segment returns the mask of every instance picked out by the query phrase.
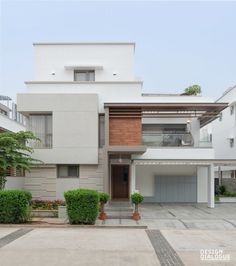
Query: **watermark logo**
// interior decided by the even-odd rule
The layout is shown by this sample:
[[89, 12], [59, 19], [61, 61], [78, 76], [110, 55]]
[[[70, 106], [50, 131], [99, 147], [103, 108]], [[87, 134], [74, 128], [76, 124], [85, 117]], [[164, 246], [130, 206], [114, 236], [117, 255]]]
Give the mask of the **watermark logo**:
[[230, 261], [230, 254], [225, 254], [223, 250], [221, 249], [200, 249], [200, 259], [203, 261]]

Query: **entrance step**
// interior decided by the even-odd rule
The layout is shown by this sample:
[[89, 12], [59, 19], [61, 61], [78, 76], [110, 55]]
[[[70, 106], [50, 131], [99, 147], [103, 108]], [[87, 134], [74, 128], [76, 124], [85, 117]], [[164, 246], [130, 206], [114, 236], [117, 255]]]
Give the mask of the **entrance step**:
[[133, 208], [130, 202], [128, 201], [124, 201], [120, 202], [116, 201], [111, 201], [108, 206], [105, 207], [105, 211], [107, 214], [107, 219], [130, 219], [132, 216], [133, 212]]
[[109, 206], [116, 207], [132, 207], [132, 205], [130, 201], [115, 201], [111, 200], [109, 203]]

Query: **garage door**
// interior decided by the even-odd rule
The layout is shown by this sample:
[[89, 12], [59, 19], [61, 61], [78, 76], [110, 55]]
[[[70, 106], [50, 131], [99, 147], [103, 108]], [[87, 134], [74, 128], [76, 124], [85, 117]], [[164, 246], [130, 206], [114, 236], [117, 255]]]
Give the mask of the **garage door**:
[[155, 198], [157, 202], [168, 202], [166, 203], [175, 202], [197, 202], [197, 178], [192, 176], [156, 176], [155, 179]]

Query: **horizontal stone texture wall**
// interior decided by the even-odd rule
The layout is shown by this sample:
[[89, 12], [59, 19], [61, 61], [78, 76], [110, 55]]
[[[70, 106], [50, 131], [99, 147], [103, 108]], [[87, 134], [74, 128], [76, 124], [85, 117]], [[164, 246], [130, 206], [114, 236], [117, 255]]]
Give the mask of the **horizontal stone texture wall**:
[[109, 145], [118, 146], [137, 146], [142, 145], [142, 129], [141, 118], [131, 117], [133, 118], [119, 118], [112, 117], [109, 121]]
[[57, 166], [54, 165], [50, 166], [43, 166], [31, 169], [30, 173], [27, 173], [25, 179], [25, 183], [24, 188], [32, 193], [32, 197], [36, 199], [55, 199], [56, 197], [56, 184], [57, 174], [56, 167]]
[[226, 188], [226, 191], [231, 192], [236, 192], [236, 179], [234, 178], [222, 178], [222, 186], [223, 184]]
[[80, 165], [80, 181], [79, 179], [80, 188], [92, 189], [97, 190], [102, 192], [103, 191], [104, 173], [104, 153], [103, 149], [99, 149], [98, 164], [99, 165]]

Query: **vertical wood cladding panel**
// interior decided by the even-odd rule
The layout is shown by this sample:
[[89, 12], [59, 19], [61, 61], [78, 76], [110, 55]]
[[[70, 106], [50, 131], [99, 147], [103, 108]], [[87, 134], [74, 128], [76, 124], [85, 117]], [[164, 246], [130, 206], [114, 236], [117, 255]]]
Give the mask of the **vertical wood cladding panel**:
[[110, 117], [109, 122], [109, 144], [115, 146], [137, 146], [142, 145], [142, 132], [141, 117]]

